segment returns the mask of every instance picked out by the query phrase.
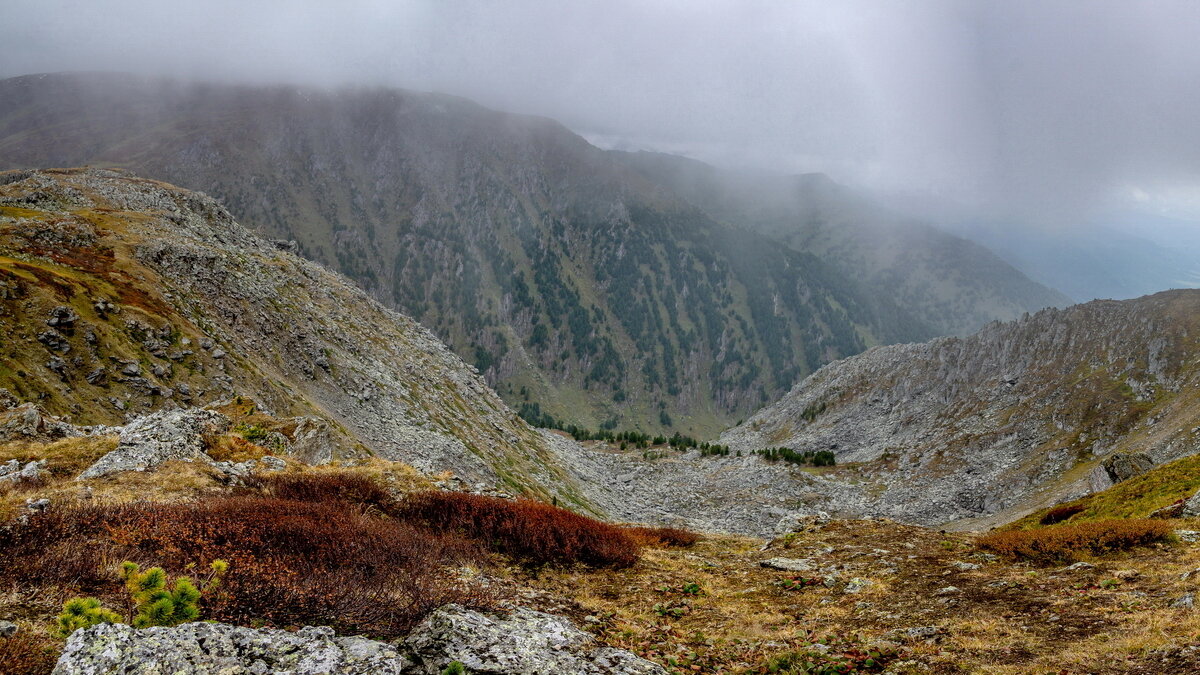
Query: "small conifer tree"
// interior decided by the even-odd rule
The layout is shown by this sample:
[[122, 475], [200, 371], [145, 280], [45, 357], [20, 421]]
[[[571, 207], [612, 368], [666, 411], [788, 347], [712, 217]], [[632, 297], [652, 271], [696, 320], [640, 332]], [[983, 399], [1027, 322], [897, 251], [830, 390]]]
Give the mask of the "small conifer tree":
[[[126, 614], [127, 621], [137, 628], [156, 626], [173, 626], [199, 618], [198, 602], [202, 593], [189, 577], [177, 577], [172, 584], [165, 571], [157, 566], [143, 572], [138, 564], [126, 561], [121, 565], [121, 575], [129, 595]], [[117, 623], [123, 618], [117, 613], [103, 607], [96, 598], [75, 598], [65, 603], [63, 611], [56, 620], [54, 631], [61, 637], [68, 637], [74, 630], [104, 623]], [[228, 567], [226, 561], [216, 560], [210, 565], [210, 572], [201, 587], [206, 591], [217, 586]]]
[[121, 617], [115, 612], [102, 607], [98, 599], [90, 597], [69, 599], [64, 605], [63, 611], [56, 619], [53, 631], [58, 637], [65, 638], [79, 628], [86, 628], [103, 623], [114, 623], [119, 622]]

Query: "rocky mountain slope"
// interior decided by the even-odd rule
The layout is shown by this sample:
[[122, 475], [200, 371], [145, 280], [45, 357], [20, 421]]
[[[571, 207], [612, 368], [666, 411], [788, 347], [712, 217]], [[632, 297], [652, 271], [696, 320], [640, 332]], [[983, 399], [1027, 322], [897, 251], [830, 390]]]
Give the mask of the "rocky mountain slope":
[[461, 478], [546, 497], [553, 493], [578, 506], [582, 501], [541, 437], [508, 408], [475, 372], [415, 321], [387, 309], [336, 274], [288, 252], [242, 228], [210, 197], [108, 170], [55, 170], [0, 173], [0, 335], [0, 392], [10, 399], [33, 402], [76, 423], [115, 424], [150, 411], [195, 406], [236, 395], [248, 395], [277, 416], [298, 416], [317, 446], [318, 459], [372, 454], [408, 463], [426, 472], [450, 470]]
[[1061, 310], [1045, 310], [1015, 322], [995, 323], [966, 338], [941, 338], [925, 343], [880, 347], [825, 367], [796, 386], [787, 396], [723, 435], [721, 440], [735, 448], [787, 447], [797, 450], [833, 450], [845, 475], [871, 496], [867, 511], [927, 523], [991, 516], [977, 525], [1000, 521], [1021, 511], [1091, 491], [1087, 474], [1100, 461], [1119, 451], [1143, 452], [1157, 463], [1200, 451], [1200, 291], [1168, 291], [1130, 301], [1098, 301]]
[[[298, 241], [298, 252], [346, 274], [375, 297], [421, 321], [478, 369], [512, 406], [537, 403], [551, 415], [591, 427], [679, 429], [697, 436], [716, 431], [775, 398], [820, 365], [877, 344], [933, 337], [1055, 303], [1061, 298], [988, 258], [988, 275], [979, 275], [979, 248], [961, 262], [958, 240], [930, 233], [883, 266], [876, 258], [897, 242], [865, 249], [880, 233], [855, 227], [857, 218], [820, 218], [822, 244], [808, 237], [790, 249], [746, 229], [744, 201], [728, 213], [619, 153], [601, 151], [552, 121], [494, 112], [454, 97], [389, 90], [328, 92], [279, 87], [190, 86], [111, 75], [27, 76], [0, 82], [0, 168], [85, 164], [117, 165], [217, 196], [241, 221], [270, 237]], [[790, 225], [794, 203], [783, 210]]]

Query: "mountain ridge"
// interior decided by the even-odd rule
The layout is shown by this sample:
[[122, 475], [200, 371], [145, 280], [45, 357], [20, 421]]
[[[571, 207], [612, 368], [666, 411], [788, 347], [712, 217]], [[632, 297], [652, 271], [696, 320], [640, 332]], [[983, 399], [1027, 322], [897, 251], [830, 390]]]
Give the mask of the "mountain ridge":
[[584, 426], [682, 430], [698, 437], [715, 432], [766, 403], [819, 366], [874, 344], [925, 339], [942, 332], [895, 299], [813, 252], [778, 246], [775, 239], [720, 221], [630, 164], [625, 154], [601, 151], [554, 121], [496, 112], [454, 97], [377, 89], [336, 94], [295, 88], [172, 84], [111, 75], [99, 78], [49, 75], [0, 81], [0, 166], [115, 164], [215, 195], [245, 222], [270, 237], [298, 241], [298, 251], [349, 276], [374, 296], [421, 321], [482, 372], [512, 406], [540, 403], [542, 410]]

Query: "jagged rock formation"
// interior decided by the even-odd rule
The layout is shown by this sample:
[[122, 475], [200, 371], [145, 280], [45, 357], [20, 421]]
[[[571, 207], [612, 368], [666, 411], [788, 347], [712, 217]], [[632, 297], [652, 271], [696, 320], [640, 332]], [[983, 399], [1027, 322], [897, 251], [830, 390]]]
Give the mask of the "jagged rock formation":
[[[215, 195], [243, 221], [279, 243], [342, 272], [376, 297], [423, 322], [477, 368], [512, 405], [540, 403], [542, 411], [593, 428], [609, 420], [624, 428], [678, 428], [697, 436], [716, 431], [782, 394], [798, 379], [823, 364], [875, 344], [927, 338], [1055, 303], [1061, 299], [967, 242], [929, 230], [917, 241], [909, 230], [879, 241], [888, 228], [858, 227], [858, 208], [842, 214], [826, 199], [819, 220], [786, 203], [781, 223], [820, 224], [822, 234], [789, 248], [743, 227], [759, 220], [738, 201], [729, 213], [678, 189], [663, 173], [648, 173], [628, 154], [601, 151], [552, 121], [493, 112], [458, 98], [393, 90], [324, 91], [173, 83], [116, 75], [82, 74], [22, 77], [0, 82], [0, 168], [113, 164]], [[804, 206], [808, 195], [789, 191]]]
[[743, 450], [772, 446], [835, 451], [839, 464], [857, 464], [837, 472], [876, 496], [868, 500], [866, 512], [926, 523], [939, 523], [1031, 507], [1089, 491], [1087, 470], [1114, 452], [1144, 452], [1156, 463], [1200, 451], [1200, 372], [1196, 358], [1200, 351], [1200, 291], [1172, 291], [1129, 301], [1098, 301], [1061, 310], [1046, 310], [1016, 322], [992, 324], [968, 338], [944, 338], [925, 343], [882, 347], [827, 366], [796, 386], [788, 395], [722, 436], [722, 441]]
[[[482, 379], [419, 324], [384, 307], [331, 272], [287, 252], [242, 228], [212, 198], [104, 169], [0, 173], [0, 333], [11, 337], [0, 350], [0, 384], [18, 400], [39, 400], [40, 410], [26, 405], [4, 413], [4, 433], [54, 435], [61, 423], [48, 415], [70, 416], [74, 423], [122, 424], [126, 417], [192, 406], [237, 394], [248, 394], [276, 415], [328, 419], [299, 421], [296, 453], [313, 462], [369, 453], [403, 461], [427, 472], [449, 470], [466, 479], [547, 496], [554, 490], [565, 503], [583, 503], [539, 436], [507, 408]], [[53, 340], [40, 337], [49, 330], [56, 332]]]
[[518, 607], [507, 616], [489, 615], [450, 604], [435, 611], [396, 646], [359, 637], [337, 637], [331, 628], [307, 626], [294, 633], [281, 630], [248, 628], [216, 623], [192, 623], [170, 628], [160, 627], [138, 629], [122, 624], [103, 624], [73, 632], [55, 668], [54, 675], [97, 675], [118, 672], [128, 675], [157, 675], [163, 673], [220, 673], [230, 675], [270, 673], [274, 675], [439, 675], [455, 660], [475, 675], [542, 675], [554, 672], [587, 675], [665, 675], [666, 670], [625, 650], [595, 646], [595, 638], [564, 618]]

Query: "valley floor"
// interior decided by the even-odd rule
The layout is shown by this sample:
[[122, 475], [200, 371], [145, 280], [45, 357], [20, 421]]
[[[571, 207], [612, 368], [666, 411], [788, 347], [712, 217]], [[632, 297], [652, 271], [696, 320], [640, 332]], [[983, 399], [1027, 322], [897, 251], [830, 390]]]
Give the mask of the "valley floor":
[[[508, 581], [525, 602], [570, 615], [609, 642], [685, 672], [762, 672], [770, 657], [826, 641], [828, 657], [841, 653], [853, 658], [874, 648], [896, 655], [886, 661], [886, 673], [1072, 673], [1200, 673], [1200, 610], [1170, 604], [1196, 590], [1200, 573], [1183, 576], [1200, 567], [1200, 547], [1179, 542], [1094, 561], [1094, 567], [1040, 567], [1003, 561], [976, 550], [970, 534], [948, 533], [881, 520], [831, 521], [770, 543], [745, 538], [709, 538], [690, 549], [651, 550], [631, 569], [615, 571], [545, 571], [536, 575], [516, 574]], [[760, 567], [760, 561], [781, 557], [811, 560], [813, 572], [792, 573]], [[818, 585], [787, 589], [779, 584], [799, 576], [818, 579]], [[687, 583], [699, 585], [699, 595], [683, 592]]]

